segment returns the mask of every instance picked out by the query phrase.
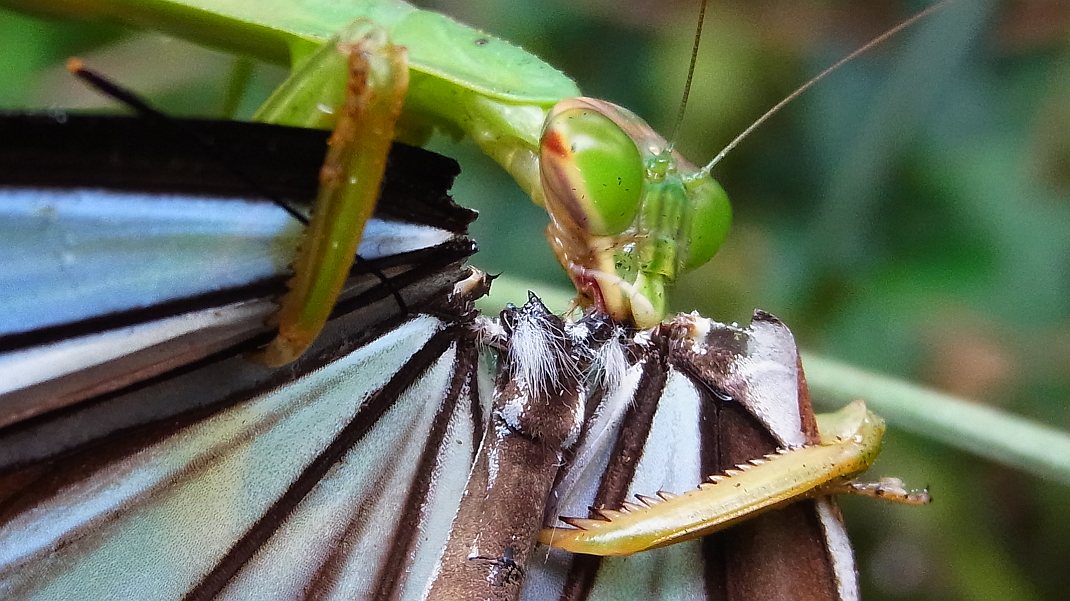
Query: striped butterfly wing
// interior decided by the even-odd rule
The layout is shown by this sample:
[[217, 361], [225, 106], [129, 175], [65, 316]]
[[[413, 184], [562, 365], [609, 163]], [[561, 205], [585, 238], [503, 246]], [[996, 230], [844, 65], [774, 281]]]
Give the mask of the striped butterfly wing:
[[[27, 168], [0, 196], [37, 191], [0, 220], [14, 238], [22, 271], [0, 273], [8, 291], [37, 285], [38, 307], [20, 293], [4, 297], [16, 318], [3, 320], [0, 383], [23, 379], [0, 397], [0, 587], [5, 598], [77, 599], [92, 598], [424, 598], [454, 567], [475, 565], [464, 586], [491, 576], [503, 595], [531, 599], [852, 599], [853, 571], [834, 509], [825, 501], [800, 505], [791, 518], [768, 517], [720, 536], [624, 558], [599, 559], [513, 546], [505, 536], [523, 521], [529, 530], [560, 515], [585, 515], [587, 505], [618, 503], [630, 494], [686, 490], [709, 474], [814, 433], [793, 343], [785, 327], [763, 316], [746, 330], [687, 317], [621, 344], [621, 380], [576, 378], [577, 392], [588, 401], [577, 440], [566, 457], [546, 454], [541, 479], [551, 494], [532, 495], [523, 484], [535, 466], [521, 454], [514, 457], [511, 478], [494, 480], [503, 464], [480, 459], [495, 448], [495, 405], [512, 379], [504, 368], [517, 341], [504, 341], [496, 353], [479, 352], [490, 322], [474, 316], [469, 303], [485, 285], [476, 278], [457, 286], [471, 244], [460, 236], [471, 215], [441, 200], [443, 174], [425, 168], [437, 159], [395, 153], [380, 215], [387, 233], [400, 221], [443, 232], [418, 249], [387, 242], [364, 243], [361, 253], [396, 289], [411, 312], [402, 316], [388, 286], [360, 264], [325, 336], [294, 365], [274, 371], [249, 363], [243, 355], [271, 336], [262, 321], [273, 309], [264, 294], [281, 289], [285, 272], [249, 268], [292, 238], [288, 224], [262, 234], [243, 219], [276, 206], [227, 196], [248, 186], [224, 182], [215, 199], [186, 210], [134, 208], [135, 217], [181, 214], [184, 227], [148, 228], [164, 238], [193, 230], [215, 250], [208, 261], [239, 277], [224, 284], [183, 271], [198, 253], [145, 249], [143, 230], [126, 210], [94, 214], [95, 200], [57, 201], [66, 189], [85, 189], [85, 175], [45, 187]], [[491, 481], [503, 482], [505, 512], [465, 511], [465, 498], [491, 495]], [[142, 190], [138, 185], [100, 182], [91, 190]], [[215, 209], [242, 203], [218, 230]], [[137, 153], [154, 170], [151, 135]], [[168, 276], [142, 267], [166, 265], [169, 255], [178, 271]], [[118, 157], [132, 137], [126, 134], [115, 142]], [[280, 158], [273, 175], [287, 175], [286, 160]], [[116, 244], [84, 244], [87, 234]], [[463, 537], [476, 532], [482, 552]], [[412, 197], [440, 198], [426, 207]], [[155, 297], [170, 284], [181, 292]], [[273, 148], [271, 135], [253, 148]], [[73, 253], [55, 258], [55, 244]]]

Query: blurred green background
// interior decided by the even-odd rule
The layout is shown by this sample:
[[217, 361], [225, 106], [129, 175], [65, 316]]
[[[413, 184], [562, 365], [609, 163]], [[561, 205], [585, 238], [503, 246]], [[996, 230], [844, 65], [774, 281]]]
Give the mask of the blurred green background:
[[[724, 321], [744, 321], [759, 306], [789, 322], [803, 347], [1021, 414], [1070, 430], [1070, 6], [1065, 0], [961, 1], [826, 80], [759, 130], [718, 166], [715, 173], [735, 201], [736, 221], [727, 246], [712, 264], [684, 277], [672, 299], [675, 310], [696, 310]], [[907, 509], [847, 498], [843, 503], [859, 553], [865, 599], [1065, 599], [1070, 586], [1070, 490], [892, 430], [876, 471], [931, 485], [936, 502], [927, 509]], [[821, 69], [925, 5], [917, 2], [738, 1], [711, 3], [694, 85], [678, 147], [696, 162], [705, 162], [763, 111]], [[627, 105], [664, 133], [671, 129], [682, 89], [697, 10], [696, 1], [526, 0], [440, 0], [426, 4], [522, 45], [575, 77], [586, 94]], [[223, 115], [235, 99], [227, 87], [244, 65], [225, 55], [154, 35], [134, 35], [107, 25], [46, 21], [0, 12], [0, 108], [109, 107], [63, 72], [62, 61], [75, 54], [175, 115]], [[482, 248], [476, 264], [527, 281], [537, 290], [569, 288], [541, 235], [546, 219], [495, 166], [467, 146], [441, 142], [434, 147], [461, 160], [464, 170], [454, 196], [483, 212], [474, 232]], [[246, 116], [283, 75], [280, 68], [255, 66], [247, 92], [237, 99], [237, 115]]]

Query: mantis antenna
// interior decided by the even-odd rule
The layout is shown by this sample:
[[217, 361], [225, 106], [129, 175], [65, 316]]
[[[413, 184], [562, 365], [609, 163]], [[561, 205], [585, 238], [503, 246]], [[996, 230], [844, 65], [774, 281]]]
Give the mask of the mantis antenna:
[[712, 173], [712, 168], [743, 140], [767, 120], [818, 82], [851, 61], [895, 35], [950, 4], [954, 0], [942, 0], [919, 12], [876, 37], [827, 68], [803, 84], [767, 111], [745, 129], [716, 155], [702, 170]]
[[674, 125], [669, 139], [668, 150], [671, 151], [674, 146], [678, 132], [683, 120], [696, 66], [705, 15], [708, 4], [708, 0], [702, 0], [700, 7], [688, 69], [680, 105]]

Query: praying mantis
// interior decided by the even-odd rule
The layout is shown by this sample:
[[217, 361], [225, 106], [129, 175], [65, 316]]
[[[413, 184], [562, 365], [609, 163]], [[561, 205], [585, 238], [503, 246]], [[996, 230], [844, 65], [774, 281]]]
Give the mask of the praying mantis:
[[[280, 334], [263, 355], [268, 364], [283, 364], [297, 357], [315, 337], [332, 306], [357, 245], [359, 233], [376, 199], [387, 148], [394, 138], [419, 143], [435, 128], [470, 138], [505, 169], [550, 215], [549, 241], [580, 295], [580, 302], [643, 329], [665, 317], [665, 291], [678, 274], [707, 262], [723, 241], [731, 216], [726, 194], [705, 168], [693, 166], [635, 115], [611, 103], [579, 97], [572, 81], [522, 51], [439, 15], [398, 2], [358, 2], [339, 10], [314, 2], [280, 5], [278, 12], [262, 4], [203, 2], [94, 3], [83, 9], [135, 21], [152, 14], [153, 26], [214, 44], [250, 51], [264, 59], [288, 59], [297, 70], [259, 111], [256, 118], [271, 123], [335, 129], [331, 150], [321, 177], [319, 200], [299, 259], [295, 262], [296, 277], [280, 313]], [[775, 459], [749, 470], [754, 477], [790, 475]], [[870, 454], [880, 435], [869, 429], [864, 437]], [[231, 26], [247, 35], [219, 34]], [[841, 440], [863, 435], [847, 430]], [[858, 470], [844, 468], [837, 476]], [[618, 545], [610, 552], [628, 552]]]

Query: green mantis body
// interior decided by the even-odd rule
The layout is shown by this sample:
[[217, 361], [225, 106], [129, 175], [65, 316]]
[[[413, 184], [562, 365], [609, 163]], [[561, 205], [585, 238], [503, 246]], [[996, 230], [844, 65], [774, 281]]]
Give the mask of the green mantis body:
[[[387, 149], [393, 138], [421, 144], [435, 130], [471, 139], [511, 175], [536, 204], [546, 207], [551, 219], [547, 234], [557, 257], [577, 287], [580, 304], [593, 305], [619, 321], [646, 328], [665, 317], [665, 289], [682, 272], [707, 262], [724, 239], [731, 217], [727, 196], [706, 170], [690, 164], [636, 115], [609, 102], [581, 97], [573, 81], [523, 50], [433, 12], [419, 10], [399, 0], [336, 3], [317, 1], [104, 0], [72, 3], [64, 2], [7, 2], [16, 6], [78, 14], [94, 14], [150, 26], [267, 60], [292, 64], [295, 71], [258, 112], [255, 118], [272, 123], [334, 129], [312, 223], [295, 266], [295, 277], [280, 314], [280, 335], [264, 354], [268, 363], [282, 364], [301, 354], [322, 327], [349, 269], [363, 224], [375, 203]], [[693, 507], [709, 506], [712, 486], [602, 522], [575, 522], [588, 529], [574, 533], [559, 530], [544, 536], [544, 540], [584, 553], [623, 554], [700, 536], [749, 514], [796, 499], [865, 470], [879, 446], [881, 430], [864, 410], [854, 409], [854, 426], [828, 445], [778, 456], [737, 476], [755, 484], [744, 496], [730, 496], [714, 510], [698, 516]], [[608, 543], [568, 545], [560, 540], [584, 538], [587, 531], [608, 535]], [[827, 462], [820, 474], [800, 468], [810, 452]], [[840, 455], [834, 462], [823, 454]]]

